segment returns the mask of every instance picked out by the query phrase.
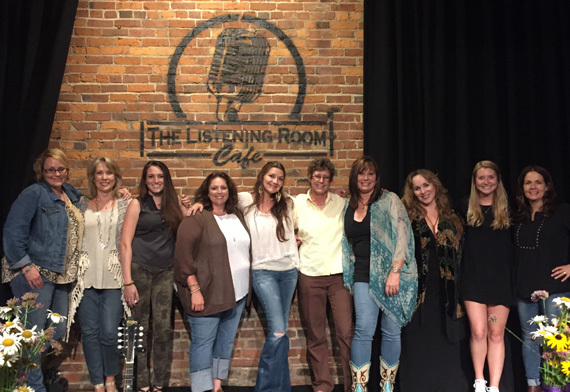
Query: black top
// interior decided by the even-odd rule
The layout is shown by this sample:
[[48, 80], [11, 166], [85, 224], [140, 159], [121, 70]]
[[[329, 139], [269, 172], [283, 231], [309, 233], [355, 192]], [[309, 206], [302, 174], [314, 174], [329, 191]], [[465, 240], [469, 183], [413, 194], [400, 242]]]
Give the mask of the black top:
[[537, 290], [545, 290], [552, 294], [570, 291], [570, 280], [563, 281], [551, 277], [552, 269], [558, 266], [569, 264], [570, 230], [570, 204], [560, 204], [552, 215], [546, 218], [542, 212], [535, 213], [534, 220], [526, 220], [513, 226], [513, 233], [515, 249], [515, 257], [517, 269], [516, 276], [516, 293], [519, 298], [529, 300], [532, 293]]
[[355, 256], [354, 273], [354, 282], [360, 282], [369, 283], [370, 257], [370, 215], [369, 208], [365, 217], [361, 223], [354, 220], [354, 209], [349, 206], [346, 210], [344, 223], [345, 231], [348, 240], [351, 244]]
[[[511, 233], [509, 229], [494, 229], [491, 225], [494, 219], [492, 206], [481, 206], [484, 220], [481, 226], [476, 227], [465, 225], [465, 235], [462, 278], [460, 287], [461, 299], [489, 305], [498, 305], [511, 306], [514, 302], [514, 295], [512, 283], [513, 278], [512, 273], [513, 255], [511, 239]], [[467, 208], [467, 203], [464, 203], [460, 211], [466, 222]]]
[[157, 209], [152, 197], [148, 197], [143, 200], [139, 199], [140, 205], [140, 212], [132, 244], [132, 262], [140, 265], [163, 269], [173, 267], [174, 244], [174, 240], [171, 234], [170, 228], [161, 211]]

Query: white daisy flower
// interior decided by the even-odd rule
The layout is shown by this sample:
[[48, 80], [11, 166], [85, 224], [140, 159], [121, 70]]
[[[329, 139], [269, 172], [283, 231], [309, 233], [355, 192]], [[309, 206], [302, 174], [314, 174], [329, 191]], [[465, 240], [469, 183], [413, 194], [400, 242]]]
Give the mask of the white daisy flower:
[[560, 307], [564, 306], [569, 309], [570, 309], [570, 298], [564, 297], [558, 297], [553, 299], [553, 303], [557, 304]]
[[35, 326], [31, 329], [27, 329], [23, 330], [20, 334], [21, 337], [24, 342], [29, 343], [33, 342], [37, 339], [38, 335], [36, 331], [37, 326]]
[[5, 332], [0, 338], [0, 349], [5, 356], [11, 356], [16, 355], [19, 351], [21, 344], [21, 338], [18, 334]]
[[14, 320], [8, 321], [1, 326], [0, 328], [0, 332], [5, 333], [3, 332], [14, 333], [21, 332], [23, 329], [21, 325], [21, 320], [20, 322], [19, 318], [15, 318]]
[[7, 319], [11, 314], [12, 316], [12, 308], [5, 306], [1, 307], [0, 308], [0, 319]]
[[34, 392], [36, 391], [32, 388], [28, 386], [20, 386], [20, 387], [15, 388], [13, 392]]
[[47, 318], [51, 320], [53, 323], [57, 324], [63, 322], [66, 318], [66, 317], [61, 315], [58, 313], [53, 312], [50, 310], [48, 310], [48, 313]]
[[548, 321], [545, 315], [537, 315], [528, 321], [529, 324], [538, 324], [540, 328], [543, 328], [544, 323], [545, 323]]

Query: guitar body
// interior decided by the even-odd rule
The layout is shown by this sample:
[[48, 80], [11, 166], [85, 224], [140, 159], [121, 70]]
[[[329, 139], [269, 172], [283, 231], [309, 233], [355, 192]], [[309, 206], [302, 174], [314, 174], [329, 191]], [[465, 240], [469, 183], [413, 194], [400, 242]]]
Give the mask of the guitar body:
[[121, 351], [125, 358], [123, 373], [123, 392], [133, 392], [135, 383], [135, 363], [136, 353], [144, 351], [141, 343], [142, 329], [137, 320], [133, 318], [123, 319], [122, 325], [119, 329], [119, 350]]

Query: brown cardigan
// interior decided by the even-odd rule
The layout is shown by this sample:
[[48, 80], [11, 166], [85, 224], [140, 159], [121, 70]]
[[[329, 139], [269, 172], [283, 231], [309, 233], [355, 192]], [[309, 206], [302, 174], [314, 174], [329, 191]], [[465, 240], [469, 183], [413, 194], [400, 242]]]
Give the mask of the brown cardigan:
[[[188, 315], [195, 316], [207, 316], [233, 308], [236, 304], [235, 296], [225, 237], [219, 227], [211, 211], [204, 210], [203, 212], [183, 219], [178, 229], [174, 258], [174, 276], [181, 302]], [[204, 298], [204, 310], [200, 312], [193, 312], [191, 306], [191, 295], [187, 283], [188, 275], [196, 275], [197, 280]], [[241, 213], [236, 211], [236, 215], [249, 233]], [[248, 298], [251, 293], [251, 244], [250, 246], [250, 268], [249, 291]]]

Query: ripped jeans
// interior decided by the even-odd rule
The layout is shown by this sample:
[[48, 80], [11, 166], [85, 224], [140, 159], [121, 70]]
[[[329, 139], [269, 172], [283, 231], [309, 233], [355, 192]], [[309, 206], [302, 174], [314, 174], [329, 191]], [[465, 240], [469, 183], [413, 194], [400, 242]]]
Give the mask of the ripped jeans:
[[289, 340], [287, 333], [290, 307], [296, 286], [297, 280], [297, 268], [285, 271], [253, 270], [253, 286], [256, 294], [263, 308], [268, 326], [268, 331], [265, 343], [259, 359], [258, 373], [254, 392], [260, 392], [270, 391], [275, 392], [291, 392], [291, 386], [288, 360]]

